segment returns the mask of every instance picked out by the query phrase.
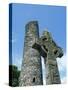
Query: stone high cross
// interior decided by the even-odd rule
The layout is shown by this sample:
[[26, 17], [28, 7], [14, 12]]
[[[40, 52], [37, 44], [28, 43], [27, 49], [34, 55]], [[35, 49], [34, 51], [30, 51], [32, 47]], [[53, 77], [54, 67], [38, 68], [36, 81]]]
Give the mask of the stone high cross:
[[52, 38], [51, 34], [47, 31], [44, 31], [42, 36], [40, 37], [42, 38], [36, 39], [36, 37], [33, 45], [32, 48], [36, 49], [44, 59], [45, 63], [46, 71], [46, 84], [60, 84], [61, 83], [58, 69], [57, 62], [56, 58], [59, 57], [60, 59], [63, 55], [63, 53], [62, 48], [61, 48], [56, 44]]

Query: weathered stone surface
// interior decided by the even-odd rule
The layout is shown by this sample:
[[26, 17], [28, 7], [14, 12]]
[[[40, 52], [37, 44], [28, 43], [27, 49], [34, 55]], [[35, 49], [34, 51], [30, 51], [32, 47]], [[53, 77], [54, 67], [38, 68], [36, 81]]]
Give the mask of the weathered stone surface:
[[32, 47], [33, 47], [33, 48], [38, 50], [41, 56], [43, 56], [45, 60], [46, 74], [46, 84], [60, 84], [61, 83], [58, 69], [56, 58], [58, 57], [62, 57], [63, 56], [63, 52], [61, 48], [59, 47], [58, 46], [53, 40], [51, 34], [47, 31], [45, 31], [41, 37], [41, 39], [40, 37], [37, 41], [36, 39], [35, 42]]
[[32, 21], [28, 23], [25, 28], [26, 29], [25, 31], [25, 35], [24, 50], [24, 54], [23, 56], [24, 60], [22, 61], [22, 65], [21, 72], [19, 80], [19, 86], [30, 86], [37, 85], [41, 85], [43, 84], [42, 75], [42, 71], [41, 60], [41, 56], [43, 57], [45, 61], [46, 73], [46, 84], [59, 84], [61, 83], [60, 78], [60, 77], [59, 73], [56, 59], [57, 57], [61, 58], [63, 55], [62, 47], [61, 49], [54, 41], [51, 35], [48, 31], [44, 31], [43, 35], [39, 38], [39, 33], [38, 22], [36, 21]]
[[35, 39], [38, 39], [39, 37], [39, 33], [38, 22], [36, 21], [32, 21], [28, 23], [25, 28], [26, 29], [25, 32], [25, 36], [24, 49], [24, 53], [23, 57], [24, 59], [22, 63], [22, 67], [20, 76], [19, 81], [19, 86], [27, 86], [38, 85], [42, 85], [43, 84], [42, 75], [41, 60], [41, 58], [39, 57], [41, 57], [38, 51], [32, 48], [32, 46], [35, 41]]

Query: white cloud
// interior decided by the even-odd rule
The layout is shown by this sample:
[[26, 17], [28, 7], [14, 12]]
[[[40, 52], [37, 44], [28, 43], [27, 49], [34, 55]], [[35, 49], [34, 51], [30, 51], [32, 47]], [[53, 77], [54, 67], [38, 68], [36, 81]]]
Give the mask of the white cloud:
[[18, 66], [18, 69], [21, 70], [22, 58], [23, 57], [18, 57], [18, 55], [14, 56], [16, 57], [13, 56], [12, 59], [13, 59], [12, 63], [17, 66]]
[[61, 79], [62, 84], [66, 84], [67, 83], [67, 79], [66, 76], [62, 78]]
[[15, 43], [16, 41], [16, 39], [12, 39], [12, 43]]
[[57, 58], [57, 60], [59, 71], [61, 71], [65, 69], [66, 69], [66, 62], [67, 62], [66, 58], [66, 54], [63, 54], [65, 55], [61, 58]]
[[65, 55], [61, 58], [57, 58], [58, 67], [60, 75], [61, 81], [61, 83], [66, 83], [66, 79], [67, 75], [66, 77], [67, 69], [66, 71], [67, 65], [67, 61], [66, 54], [63, 54]]
[[17, 32], [12, 32], [12, 38], [11, 42], [13, 43], [17, 42], [17, 34], [14, 34]]

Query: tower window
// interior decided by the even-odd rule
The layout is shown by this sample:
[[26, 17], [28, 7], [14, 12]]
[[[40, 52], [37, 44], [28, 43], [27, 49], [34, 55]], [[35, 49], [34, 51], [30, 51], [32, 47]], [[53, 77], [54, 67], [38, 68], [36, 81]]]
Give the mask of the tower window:
[[35, 82], [35, 76], [33, 79], [33, 82]]

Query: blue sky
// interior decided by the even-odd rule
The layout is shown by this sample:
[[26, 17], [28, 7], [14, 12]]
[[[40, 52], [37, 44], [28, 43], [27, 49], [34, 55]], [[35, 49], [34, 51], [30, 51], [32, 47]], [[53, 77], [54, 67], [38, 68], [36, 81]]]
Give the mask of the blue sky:
[[[63, 50], [66, 56], [66, 7], [62, 6], [53, 6], [43, 5], [39, 5], [23, 4], [12, 4], [12, 60], [13, 64], [17, 65], [19, 69], [21, 68], [21, 64], [23, 59], [23, 52], [24, 42], [25, 30], [25, 26], [28, 22], [33, 20], [37, 20], [39, 24], [39, 31], [40, 35], [41, 35], [43, 31], [47, 28], [48, 28], [48, 31], [52, 33], [53, 38], [58, 45], [63, 48]], [[66, 73], [65, 68], [63, 72], [61, 72], [61, 77], [65, 77], [66, 75]], [[64, 73], [65, 71], [65, 75]]]

